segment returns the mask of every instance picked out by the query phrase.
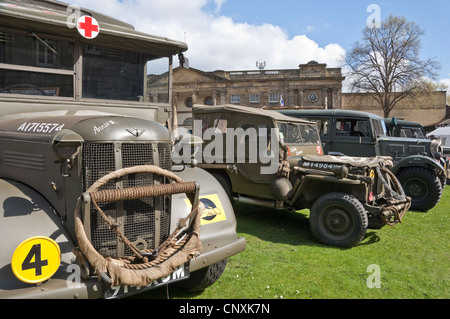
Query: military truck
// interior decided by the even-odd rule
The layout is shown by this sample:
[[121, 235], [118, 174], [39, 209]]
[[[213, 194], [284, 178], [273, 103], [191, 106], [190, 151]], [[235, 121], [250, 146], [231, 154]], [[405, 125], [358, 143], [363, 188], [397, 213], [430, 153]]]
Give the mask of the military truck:
[[399, 180], [405, 192], [412, 200], [411, 209], [421, 211], [427, 211], [431, 209], [439, 202], [446, 179], [446, 167], [448, 163], [442, 158], [442, 148], [438, 140], [430, 140], [425, 138], [401, 137], [394, 137], [388, 136], [384, 119], [374, 114], [364, 112], [347, 110], [295, 110], [291, 109], [278, 111], [284, 115], [317, 121], [323, 146], [325, 152], [333, 154], [344, 154], [350, 156], [389, 156], [393, 158], [394, 164], [391, 170]]
[[384, 118], [385, 123], [388, 136], [398, 137], [411, 138], [416, 138], [423, 139], [427, 138], [425, 130], [420, 123], [398, 119], [395, 116], [391, 118]]
[[[131, 25], [90, 10], [53, 1], [1, 1], [0, 6], [0, 203], [0, 239], [2, 243], [0, 258], [0, 298], [118, 298], [168, 284], [177, 284], [182, 289], [199, 291], [214, 283], [224, 271], [228, 258], [245, 249], [245, 240], [236, 235], [236, 222], [232, 206], [223, 188], [209, 173], [197, 167], [173, 164], [171, 150], [174, 143], [169, 129], [172, 99], [171, 84], [173, 57], [188, 50], [184, 43], [135, 31]], [[165, 91], [147, 91], [148, 76], [167, 82]]]
[[[325, 156], [315, 122], [289, 117], [274, 111], [229, 104], [216, 106], [193, 105], [193, 135], [204, 140], [200, 147], [191, 154], [192, 160], [197, 162], [197, 166], [207, 170], [221, 182], [231, 198], [244, 203], [269, 207], [276, 209], [310, 209], [310, 225], [312, 233], [319, 241], [328, 245], [343, 247], [352, 247], [361, 241], [369, 227], [377, 228], [398, 223], [409, 207], [410, 199], [404, 195], [398, 181], [388, 169], [393, 165], [389, 158], [381, 157], [365, 158]], [[185, 161], [191, 160], [186, 156]]]
[[446, 166], [447, 170], [446, 177], [450, 176], [449, 170], [450, 170], [447, 159], [445, 158], [450, 156], [450, 147], [445, 145], [446, 140], [443, 140], [441, 136], [436, 136], [431, 132], [427, 134], [424, 128], [420, 123], [416, 122], [399, 119], [393, 117], [391, 118], [386, 118], [384, 119], [386, 126], [387, 131], [389, 136], [397, 137], [401, 137], [426, 139], [437, 140], [432, 145], [439, 145], [439, 152], [444, 156], [441, 160], [441, 165]]

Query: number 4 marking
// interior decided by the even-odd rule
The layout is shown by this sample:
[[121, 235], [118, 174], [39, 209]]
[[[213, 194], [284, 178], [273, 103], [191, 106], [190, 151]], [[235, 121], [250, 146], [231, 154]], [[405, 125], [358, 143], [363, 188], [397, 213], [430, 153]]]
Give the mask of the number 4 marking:
[[23, 263], [22, 264], [22, 270], [36, 269], [35, 270], [35, 276], [41, 276], [42, 274], [42, 267], [48, 265], [48, 260], [42, 260], [41, 257], [41, 244], [36, 244], [34, 245], [33, 245], [25, 259]]

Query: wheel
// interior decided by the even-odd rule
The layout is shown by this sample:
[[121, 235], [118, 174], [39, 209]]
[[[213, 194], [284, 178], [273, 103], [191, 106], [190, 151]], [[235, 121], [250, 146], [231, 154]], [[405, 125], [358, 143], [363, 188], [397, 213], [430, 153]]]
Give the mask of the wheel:
[[222, 187], [225, 191], [226, 194], [229, 199], [232, 206], [233, 208], [234, 206], [234, 194], [232, 190], [232, 186], [228, 176], [225, 176], [226, 173], [223, 174], [219, 172], [215, 171], [208, 171], [209, 173], [215, 177], [222, 186]]
[[195, 292], [200, 292], [213, 284], [220, 278], [224, 271], [227, 263], [227, 258], [218, 262], [196, 271], [190, 274], [190, 278], [186, 280], [181, 281], [175, 284], [177, 289], [190, 293]]
[[406, 195], [411, 197], [412, 202], [411, 207], [412, 210], [427, 211], [435, 206], [439, 201], [441, 197], [443, 188], [440, 179], [431, 171], [423, 167], [408, 167], [398, 173], [397, 177], [403, 188]]
[[313, 235], [320, 241], [329, 245], [341, 247], [353, 247], [362, 240], [366, 233], [368, 226], [368, 220], [366, 212], [363, 206], [354, 196], [343, 193], [329, 193], [319, 198], [312, 206], [310, 216], [310, 225]]

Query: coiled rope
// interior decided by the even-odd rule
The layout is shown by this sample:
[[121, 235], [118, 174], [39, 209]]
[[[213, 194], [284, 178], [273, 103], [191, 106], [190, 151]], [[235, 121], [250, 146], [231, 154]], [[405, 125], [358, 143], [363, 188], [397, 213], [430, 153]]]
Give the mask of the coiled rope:
[[[81, 217], [82, 196], [78, 200], [75, 212], [75, 229], [79, 247], [73, 252], [82, 260], [86, 259], [97, 274], [113, 286], [126, 285], [147, 286], [158, 279], [168, 276], [180, 266], [199, 255], [201, 251], [201, 241], [199, 237], [201, 212], [204, 208], [198, 200], [198, 184], [193, 182], [186, 182], [171, 172], [152, 165], [144, 165], [121, 169], [106, 175], [97, 181], [84, 193], [89, 196], [92, 203], [107, 225], [132, 251], [133, 256], [122, 257], [118, 256], [105, 256], [96, 251], [87, 237]], [[176, 228], [172, 233], [155, 251], [149, 250], [139, 250], [129, 241], [119, 229], [116, 223], [107, 216], [100, 208], [98, 203], [114, 202], [118, 201], [177, 194], [185, 193], [190, 201], [192, 206], [190, 214], [184, 218], [180, 219]], [[149, 173], [163, 176], [173, 181], [174, 183], [113, 190], [99, 190], [99, 188], [111, 180], [120, 178], [126, 175], [136, 173]]]
[[[396, 177], [389, 169], [382, 167], [377, 166], [376, 170], [379, 177], [386, 190], [391, 194], [396, 201], [395, 203], [391, 203], [388, 205], [383, 205], [382, 208], [385, 211], [389, 211], [389, 214], [382, 214], [382, 218], [384, 223], [391, 226], [401, 222], [404, 215], [409, 209], [411, 205], [411, 198], [405, 195], [404, 191], [400, 183]], [[393, 187], [384, 179], [383, 173], [389, 176], [389, 180], [393, 183]], [[404, 204], [403, 208], [399, 208], [396, 204]]]

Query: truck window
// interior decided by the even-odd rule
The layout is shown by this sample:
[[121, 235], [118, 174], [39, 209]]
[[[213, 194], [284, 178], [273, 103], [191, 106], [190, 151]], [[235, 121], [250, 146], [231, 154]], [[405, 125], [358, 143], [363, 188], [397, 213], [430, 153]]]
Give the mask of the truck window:
[[[168, 86], [163, 84], [168, 82], [168, 75], [158, 74], [153, 74], [149, 77], [152, 82], [154, 90], [151, 95], [147, 95], [144, 91], [146, 83], [145, 75], [147, 67], [147, 62], [151, 57], [141, 53], [126, 51], [118, 49], [84, 45], [83, 48], [83, 98], [109, 99], [114, 100], [140, 101], [149, 100], [153, 102], [168, 102]], [[162, 72], [156, 69], [149, 72]], [[164, 71], [165, 73], [168, 69], [168, 64]]]
[[369, 126], [368, 121], [364, 120], [350, 119], [337, 119], [336, 124], [336, 135], [339, 136], [369, 136], [370, 134]]
[[423, 132], [420, 128], [412, 127], [405, 127], [400, 129], [400, 137], [413, 138], [425, 139], [426, 138]]
[[35, 33], [27, 34], [16, 34], [0, 31], [0, 93], [34, 95], [73, 97], [74, 55], [73, 57], [74, 47], [72, 43], [64, 41], [44, 38]]
[[308, 119], [315, 122], [319, 131], [320, 136], [328, 136], [329, 134], [329, 124], [330, 120], [328, 119]]
[[[47, 38], [35, 32], [25, 33], [14, 33], [0, 30], [0, 94], [16, 94], [60, 97], [115, 100], [143, 102], [169, 103], [169, 57], [154, 56], [147, 54], [120, 49], [83, 44], [76, 44], [72, 42], [53, 38]], [[82, 54], [82, 84], [80, 89], [74, 83], [76, 67], [74, 62], [79, 59], [75, 56], [75, 50], [78, 45]]]
[[[200, 121], [196, 120], [193, 125], [197, 125], [194, 129], [194, 130], [197, 134], [201, 133], [202, 136], [205, 132], [205, 131], [209, 129], [213, 129], [215, 134], [216, 133], [220, 133], [225, 134], [227, 129], [228, 122], [227, 117], [226, 115], [224, 115], [216, 114], [211, 116], [207, 115], [203, 116], [199, 119]], [[200, 126], [202, 127], [198, 127], [198, 124], [202, 125]]]
[[378, 137], [382, 137], [387, 136], [387, 132], [385, 122], [380, 120], [374, 119], [372, 119], [373, 127], [377, 136]]

